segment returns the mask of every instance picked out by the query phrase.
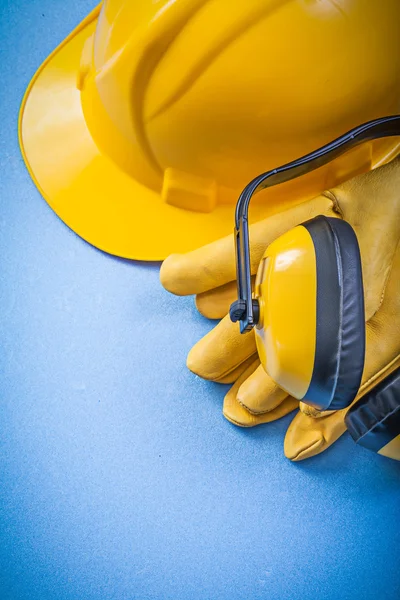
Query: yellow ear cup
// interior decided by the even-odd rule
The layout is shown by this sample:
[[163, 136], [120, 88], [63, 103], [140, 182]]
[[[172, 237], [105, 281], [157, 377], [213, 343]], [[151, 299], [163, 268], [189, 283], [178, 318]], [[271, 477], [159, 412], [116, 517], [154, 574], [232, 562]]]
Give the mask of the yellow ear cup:
[[316, 330], [316, 306], [317, 280], [315, 251], [311, 236], [303, 226], [298, 226], [281, 236], [268, 247], [260, 264], [256, 279], [255, 296], [258, 300], [260, 309], [259, 323], [256, 327], [256, 343], [261, 362], [269, 376], [289, 393], [299, 399], [304, 397], [311, 381], [315, 354]]
[[268, 247], [260, 264], [256, 280], [255, 295], [260, 307], [259, 321], [256, 330], [257, 347], [261, 362], [271, 378], [291, 395], [323, 410], [334, 410], [346, 407], [352, 402], [359, 388], [364, 364], [365, 344], [365, 327], [363, 289], [360, 256], [357, 239], [353, 230], [349, 224], [338, 219], [319, 216], [291, 230], [276, 240]]

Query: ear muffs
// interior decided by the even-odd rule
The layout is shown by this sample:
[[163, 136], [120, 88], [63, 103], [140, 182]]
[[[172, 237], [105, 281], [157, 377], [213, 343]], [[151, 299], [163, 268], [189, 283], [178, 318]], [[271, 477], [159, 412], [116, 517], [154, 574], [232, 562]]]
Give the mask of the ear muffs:
[[304, 397], [309, 404], [314, 403], [320, 408], [335, 410], [347, 407], [354, 399], [360, 386], [365, 356], [365, 324], [364, 301], [361, 261], [357, 238], [353, 229], [348, 223], [339, 219], [322, 216], [303, 224], [312, 237], [316, 256], [317, 286], [317, 314], [315, 360], [310, 386]]
[[256, 332], [257, 347], [263, 366], [272, 379], [290, 394], [322, 410], [335, 410], [347, 407], [354, 399], [359, 389], [364, 365], [365, 345], [365, 324], [363, 287], [360, 254], [355, 232], [348, 223], [339, 219], [319, 216], [291, 230], [276, 240], [268, 247], [260, 264], [255, 287], [255, 296], [259, 304], [259, 316]]
[[375, 452], [400, 461], [400, 368], [398, 368], [352, 407], [347, 412], [345, 420], [348, 431], [356, 443]]
[[235, 213], [235, 240], [238, 299], [230, 306], [230, 317], [233, 322], [239, 321], [241, 334], [256, 328], [257, 347], [262, 364], [271, 377], [290, 394], [321, 409], [338, 409], [346, 407], [354, 398], [360, 385], [363, 368], [365, 348], [365, 333], [363, 291], [360, 256], [356, 236], [350, 225], [337, 219], [318, 217], [292, 230], [269, 246], [260, 264], [253, 299], [252, 291], [248, 212], [251, 198], [260, 191], [291, 180], [317, 169], [362, 143], [377, 139], [400, 135], [400, 115], [393, 115], [364, 123], [316, 150], [291, 162], [261, 174], [253, 179], [243, 190], [237, 202]]

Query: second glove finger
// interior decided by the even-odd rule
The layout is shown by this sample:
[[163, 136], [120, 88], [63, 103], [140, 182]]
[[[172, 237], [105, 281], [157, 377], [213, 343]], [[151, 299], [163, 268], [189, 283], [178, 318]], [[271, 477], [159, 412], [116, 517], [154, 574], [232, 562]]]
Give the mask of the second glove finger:
[[236, 282], [231, 282], [229, 283], [211, 290], [197, 295], [195, 300], [198, 311], [205, 317], [211, 319], [221, 319], [228, 313], [230, 305], [233, 301], [237, 299], [237, 287]]
[[270, 412], [258, 415], [256, 415], [250, 412], [240, 404], [237, 398], [237, 392], [249, 376], [251, 376], [257, 369], [259, 363], [258, 359], [245, 371], [225, 396], [223, 408], [223, 414], [225, 418], [234, 424], [243, 427], [250, 427], [274, 421], [282, 417], [296, 409], [298, 405], [298, 401], [287, 395], [284, 400]]
[[245, 335], [241, 335], [238, 325], [230, 321], [228, 314], [220, 323], [197, 343], [190, 351], [187, 360], [187, 365], [190, 370], [201, 377], [205, 379], [219, 382], [226, 381], [226, 377], [232, 375], [238, 368], [243, 363], [256, 353], [256, 345], [254, 333], [250, 332]]
[[248, 368], [251, 365], [257, 360], [260, 365], [259, 361], [258, 354], [254, 353], [249, 358], [244, 361], [236, 368], [224, 376], [220, 377], [218, 380], [214, 380], [218, 383], [225, 384], [230, 384], [236, 382], [237, 380]]
[[250, 412], [255, 415], [264, 414], [274, 409], [286, 399], [288, 394], [273, 381], [265, 371], [261, 364], [243, 383], [237, 391], [237, 399], [240, 404]]
[[[229, 311], [230, 306], [237, 298], [238, 294], [236, 281], [233, 281], [224, 285], [199, 294], [196, 297], [196, 307], [201, 314], [207, 318], [212, 319], [222, 319]], [[252, 277], [252, 286], [253, 284], [256, 277]]]
[[284, 452], [286, 457], [293, 461], [299, 461], [313, 456], [322, 452], [331, 445], [346, 431], [345, 418], [347, 409], [343, 409], [326, 415], [318, 419], [307, 415], [299, 411], [291, 422], [286, 434], [284, 444]]

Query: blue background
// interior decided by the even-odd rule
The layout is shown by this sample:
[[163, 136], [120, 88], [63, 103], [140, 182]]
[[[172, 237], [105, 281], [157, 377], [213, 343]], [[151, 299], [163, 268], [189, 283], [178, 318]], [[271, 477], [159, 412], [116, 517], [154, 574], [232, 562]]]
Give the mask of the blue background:
[[292, 464], [283, 457], [283, 437], [291, 417], [251, 430], [237, 429], [222, 418], [221, 407], [226, 387], [200, 380], [185, 369], [186, 352], [212, 325], [196, 313], [192, 298], [180, 299], [167, 294], [158, 283], [159, 265], [118, 260], [96, 250], [70, 232], [41, 198], [24, 167], [17, 140], [17, 117], [22, 95], [37, 66], [92, 8], [92, 1], [2, 0], [0, 7], [1, 62], [0, 66], [1, 166], [0, 258], [1, 262], [0, 318], [0, 600], [249, 599], [394, 599], [400, 597], [400, 465], [356, 447], [347, 434], [325, 454], [303, 463]]

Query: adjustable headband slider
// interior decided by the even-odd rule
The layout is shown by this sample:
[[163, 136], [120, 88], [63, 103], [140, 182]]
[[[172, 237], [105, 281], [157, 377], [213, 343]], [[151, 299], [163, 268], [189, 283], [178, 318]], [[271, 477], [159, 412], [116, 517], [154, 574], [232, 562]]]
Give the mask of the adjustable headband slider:
[[[231, 304], [229, 311], [231, 321], [234, 322], [241, 321], [245, 321], [247, 314], [247, 300], [238, 300]], [[252, 329], [259, 321], [259, 317], [260, 313], [258, 300], [252, 298], [251, 302], [252, 310], [252, 322], [247, 324], [246, 330]]]
[[229, 311], [231, 321], [236, 322], [244, 319], [247, 309], [247, 302], [244, 300], [237, 300], [231, 304]]

